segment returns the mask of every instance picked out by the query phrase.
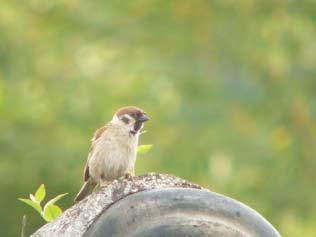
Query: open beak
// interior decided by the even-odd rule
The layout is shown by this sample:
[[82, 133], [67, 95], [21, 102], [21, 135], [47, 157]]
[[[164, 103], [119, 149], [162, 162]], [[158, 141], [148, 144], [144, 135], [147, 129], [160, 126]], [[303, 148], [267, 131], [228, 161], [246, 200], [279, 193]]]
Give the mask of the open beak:
[[149, 120], [149, 116], [148, 118], [147, 114], [142, 114], [141, 116], [137, 118], [137, 121], [144, 122], [148, 121]]

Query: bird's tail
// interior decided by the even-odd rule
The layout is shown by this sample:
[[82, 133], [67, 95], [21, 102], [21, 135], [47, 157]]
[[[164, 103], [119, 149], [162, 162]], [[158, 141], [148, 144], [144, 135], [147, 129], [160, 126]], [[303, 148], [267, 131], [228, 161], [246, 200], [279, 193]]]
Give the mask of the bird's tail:
[[85, 198], [94, 188], [96, 185], [97, 184], [93, 183], [89, 180], [85, 182], [79, 192], [76, 196], [74, 200], [76, 202], [78, 202]]

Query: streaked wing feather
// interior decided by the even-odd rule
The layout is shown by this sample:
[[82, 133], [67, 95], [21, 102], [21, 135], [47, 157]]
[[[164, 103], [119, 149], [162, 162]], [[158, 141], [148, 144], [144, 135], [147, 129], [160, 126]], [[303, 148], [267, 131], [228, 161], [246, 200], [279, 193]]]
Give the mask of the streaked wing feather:
[[88, 162], [90, 158], [93, 153], [95, 145], [95, 143], [102, 135], [106, 130], [107, 129], [107, 125], [104, 126], [96, 130], [92, 139], [91, 138], [92, 143], [90, 147], [90, 148], [86, 164], [84, 170], [84, 181], [86, 181], [88, 180], [90, 176]]
[[84, 170], [84, 181], [88, 181], [88, 180], [90, 176], [89, 171], [89, 167], [86, 163]]
[[94, 134], [93, 138], [91, 139], [92, 143], [99, 139], [104, 132], [107, 128], [107, 125], [104, 126], [96, 130], [96, 132]]

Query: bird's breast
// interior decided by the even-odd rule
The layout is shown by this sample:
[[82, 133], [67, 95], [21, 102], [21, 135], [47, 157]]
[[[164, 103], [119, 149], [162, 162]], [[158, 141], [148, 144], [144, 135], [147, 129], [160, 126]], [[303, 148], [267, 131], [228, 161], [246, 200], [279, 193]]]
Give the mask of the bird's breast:
[[138, 140], [138, 136], [132, 136], [129, 134], [115, 133], [111, 136], [105, 137], [97, 143], [89, 163], [90, 171], [91, 176], [98, 182], [102, 179], [109, 180], [113, 180], [118, 178], [124, 175], [130, 167], [134, 165], [136, 159], [136, 155]]

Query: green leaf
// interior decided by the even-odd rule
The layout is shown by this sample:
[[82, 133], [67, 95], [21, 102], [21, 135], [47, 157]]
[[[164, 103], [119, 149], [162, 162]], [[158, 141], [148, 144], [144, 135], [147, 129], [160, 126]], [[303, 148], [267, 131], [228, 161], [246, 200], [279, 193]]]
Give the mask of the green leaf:
[[148, 144], [146, 145], [142, 145], [138, 146], [137, 153], [140, 154], [144, 154], [151, 150], [151, 149], [153, 145], [152, 144]]
[[33, 201], [28, 199], [19, 198], [18, 201], [19, 199], [22, 203], [23, 202], [28, 205], [35, 209], [37, 212], [41, 213], [42, 209], [39, 203]]
[[56, 205], [53, 204], [51, 205], [46, 206], [46, 207], [43, 212], [43, 215], [42, 215], [44, 219], [48, 222], [52, 221], [53, 220], [60, 216], [62, 213], [62, 212], [61, 208]]
[[45, 196], [46, 196], [46, 192], [44, 184], [41, 184], [39, 188], [37, 190], [35, 194], [35, 197], [36, 199], [39, 203], [44, 200]]
[[61, 194], [55, 197], [49, 201], [45, 204], [44, 210], [49, 206], [54, 204], [63, 197], [69, 193], [63, 193], [65, 194]]

